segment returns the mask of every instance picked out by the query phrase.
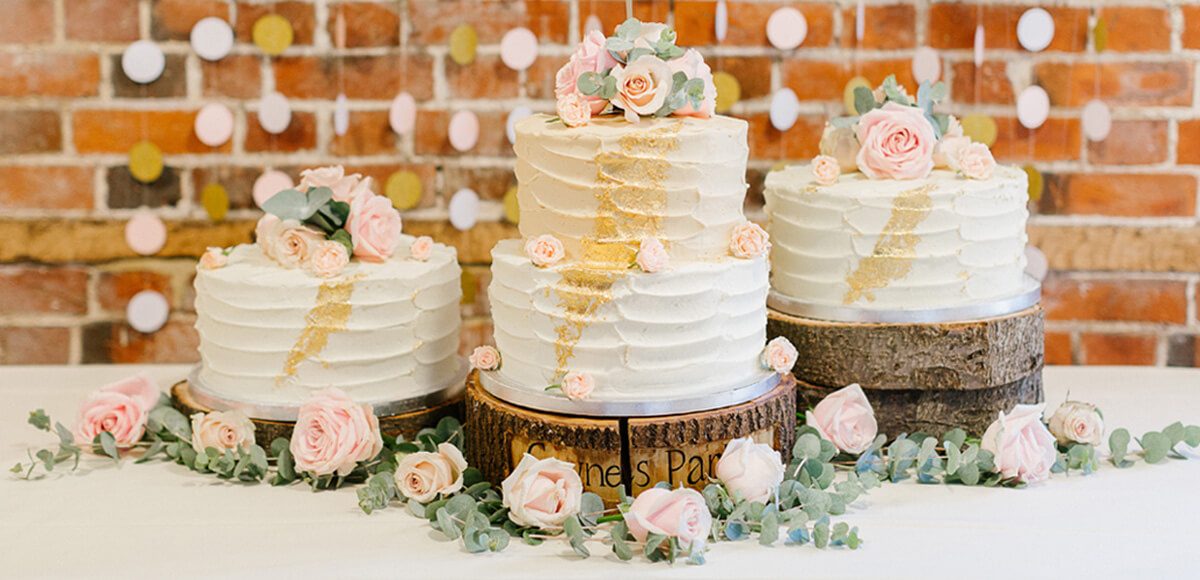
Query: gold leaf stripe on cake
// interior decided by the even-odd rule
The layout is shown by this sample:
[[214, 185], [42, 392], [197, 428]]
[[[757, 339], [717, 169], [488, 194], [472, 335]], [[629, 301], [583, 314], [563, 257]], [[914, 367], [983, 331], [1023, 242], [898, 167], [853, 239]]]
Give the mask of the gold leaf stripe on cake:
[[275, 382], [281, 385], [296, 374], [300, 365], [307, 360], [316, 360], [327, 345], [330, 334], [345, 330], [352, 311], [349, 301], [353, 293], [357, 277], [342, 280], [322, 283], [318, 290], [314, 307], [305, 316], [306, 325], [287, 355], [282, 373]]
[[885, 288], [893, 281], [902, 279], [910, 272], [915, 254], [915, 249], [921, 237], [913, 232], [917, 226], [927, 218], [932, 209], [932, 199], [930, 195], [935, 186], [931, 184], [901, 192], [894, 199], [890, 217], [871, 255], [860, 260], [858, 266], [845, 280], [849, 288], [842, 301], [848, 305], [865, 298], [869, 303], [875, 300], [874, 290]]

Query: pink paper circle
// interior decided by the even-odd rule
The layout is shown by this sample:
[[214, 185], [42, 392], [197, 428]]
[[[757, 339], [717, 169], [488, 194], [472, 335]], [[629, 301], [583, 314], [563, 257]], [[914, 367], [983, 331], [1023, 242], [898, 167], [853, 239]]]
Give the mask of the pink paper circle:
[[135, 214], [125, 225], [125, 239], [127, 244], [132, 250], [141, 255], [152, 255], [158, 253], [165, 245], [167, 234], [166, 226], [158, 216], [147, 211], [142, 211]]
[[263, 97], [259, 103], [258, 119], [261, 127], [268, 133], [277, 134], [283, 133], [290, 125], [292, 114], [290, 103], [285, 96], [277, 92], [272, 92]]
[[126, 309], [126, 317], [130, 326], [141, 333], [154, 333], [161, 329], [169, 319], [170, 306], [164, 295], [154, 290], [143, 290], [134, 295], [129, 302]]
[[1031, 85], [1022, 91], [1017, 99], [1017, 111], [1018, 119], [1022, 126], [1028, 129], [1036, 129], [1042, 125], [1048, 116], [1050, 105], [1048, 94], [1041, 86]]
[[480, 198], [476, 192], [468, 188], [464, 188], [457, 191], [452, 197], [448, 205], [449, 220], [454, 227], [461, 231], [469, 230], [477, 223], [480, 204]]
[[522, 120], [533, 115], [533, 111], [529, 107], [523, 106], [518, 106], [511, 111], [507, 117], [506, 122], [506, 136], [511, 144], [515, 144], [516, 134], [515, 125]]
[[336, 136], [344, 136], [348, 131], [350, 120], [350, 115], [347, 98], [345, 94], [339, 94], [335, 100], [335, 106], [333, 115], [334, 131]]
[[478, 117], [472, 111], [458, 111], [451, 119], [448, 130], [448, 136], [451, 144], [457, 151], [465, 152], [473, 148], [477, 143], [480, 129]]
[[406, 92], [402, 92], [395, 97], [389, 111], [389, 123], [394, 132], [401, 134], [407, 134], [411, 132], [415, 126], [416, 114], [416, 105], [414, 97], [410, 94]]
[[1112, 121], [1110, 108], [1102, 100], [1094, 99], [1086, 104], [1081, 113], [1081, 120], [1083, 132], [1088, 139], [1094, 141], [1102, 141], [1107, 138], [1111, 130]]
[[793, 7], [784, 7], [776, 10], [769, 18], [767, 25], [767, 36], [772, 45], [779, 49], [786, 50], [794, 49], [802, 44], [807, 34], [807, 23], [803, 13]]
[[231, 138], [234, 127], [234, 117], [229, 108], [222, 104], [216, 103], [211, 103], [201, 108], [194, 121], [194, 130], [198, 139], [207, 146], [216, 147], [223, 145]]
[[535, 34], [527, 28], [520, 27], [509, 30], [503, 37], [500, 46], [501, 60], [510, 68], [518, 71], [528, 69], [534, 62], [538, 55], [538, 40]]
[[928, 47], [920, 47], [915, 51], [912, 63], [912, 70], [915, 80], [919, 83], [924, 82], [935, 83], [940, 79], [941, 67], [940, 57], [938, 53], [935, 49]]
[[278, 170], [266, 170], [256, 180], [253, 186], [252, 193], [256, 205], [260, 207], [269, 199], [281, 191], [292, 188], [295, 185], [290, 176]]

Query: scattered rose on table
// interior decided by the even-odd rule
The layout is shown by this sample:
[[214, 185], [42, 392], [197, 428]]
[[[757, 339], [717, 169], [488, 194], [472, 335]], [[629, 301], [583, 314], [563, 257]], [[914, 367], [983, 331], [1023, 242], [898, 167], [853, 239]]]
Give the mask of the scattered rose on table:
[[463, 474], [467, 467], [467, 463], [459, 449], [450, 443], [440, 443], [437, 448], [437, 452], [418, 452], [405, 455], [397, 467], [395, 474], [397, 488], [406, 498], [422, 503], [428, 503], [434, 500], [438, 495], [447, 496], [463, 488]]
[[333, 474], [344, 476], [354, 470], [358, 463], [372, 458], [378, 454], [383, 446], [377, 419], [370, 404], [357, 404], [340, 389], [330, 388], [316, 393], [300, 407], [295, 428], [290, 441], [290, 452], [294, 458], [297, 471], [307, 472], [317, 476]]
[[1009, 413], [1000, 412], [998, 419], [989, 426], [982, 437], [981, 448], [994, 454], [996, 470], [1005, 477], [1028, 483], [1040, 481], [1048, 478], [1057, 459], [1057, 451], [1054, 437], [1042, 421], [1044, 404], [1032, 405], [1018, 405]]
[[204, 453], [209, 446], [223, 452], [227, 450], [236, 450], [240, 447], [247, 448], [255, 442], [255, 426], [243, 412], [235, 410], [229, 411], [212, 411], [208, 413], [196, 413], [191, 416], [192, 437], [191, 442], [192, 448], [198, 453]]
[[681, 488], [670, 490], [659, 487], [643, 490], [623, 516], [630, 533], [639, 541], [645, 541], [650, 534], [658, 534], [677, 539], [682, 547], [689, 547], [693, 551], [702, 550], [706, 544], [712, 524], [712, 516], [702, 495], [691, 488]]
[[569, 516], [579, 514], [583, 489], [581, 479], [572, 464], [553, 458], [539, 459], [529, 454], [525, 454], [514, 470], [501, 484], [503, 505], [510, 509], [509, 516], [518, 525], [543, 528], [560, 526]]
[[1055, 410], [1048, 422], [1048, 428], [1055, 437], [1059, 444], [1064, 445], [1075, 443], [1089, 444], [1095, 446], [1102, 442], [1105, 431], [1102, 414], [1095, 405], [1079, 401], [1066, 401]]
[[806, 424], [816, 429], [821, 436], [832, 443], [839, 451], [852, 454], [860, 454], [869, 448], [879, 432], [873, 409], [859, 384], [852, 384], [827, 396], [811, 410], [806, 412]]
[[737, 497], [752, 501], [767, 502], [778, 488], [784, 477], [784, 467], [780, 453], [768, 445], [754, 442], [750, 437], [732, 439], [726, 446], [716, 466], [716, 477], [725, 485], [729, 492]]
[[90, 395], [85, 401], [79, 412], [75, 432], [76, 443], [87, 445], [103, 432], [109, 432], [113, 437], [118, 447], [129, 447], [140, 441], [145, 431], [148, 415], [148, 409], [144, 409], [132, 396], [119, 392], [101, 390]]

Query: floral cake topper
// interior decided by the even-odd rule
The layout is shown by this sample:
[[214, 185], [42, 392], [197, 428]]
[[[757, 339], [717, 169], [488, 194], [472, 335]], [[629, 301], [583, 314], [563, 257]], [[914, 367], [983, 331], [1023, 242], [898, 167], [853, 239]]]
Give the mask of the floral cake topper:
[[644, 23], [631, 17], [617, 27], [615, 35], [607, 38], [598, 31], [589, 32], [556, 76], [557, 119], [571, 127], [586, 125], [592, 117], [607, 112], [622, 113], [629, 122], [637, 123], [641, 117], [690, 116], [708, 118], [714, 114], [716, 94], [711, 70], [697, 50], [676, 47], [676, 32], [664, 24]]

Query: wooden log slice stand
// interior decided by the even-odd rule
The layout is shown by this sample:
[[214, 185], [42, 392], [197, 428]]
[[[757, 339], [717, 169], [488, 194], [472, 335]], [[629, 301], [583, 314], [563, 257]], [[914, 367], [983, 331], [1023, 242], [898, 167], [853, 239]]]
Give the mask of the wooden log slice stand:
[[750, 436], [781, 451], [785, 461], [789, 459], [795, 431], [795, 381], [789, 374], [769, 392], [749, 402], [720, 409], [671, 416], [622, 418], [570, 416], [537, 411], [510, 404], [488, 393], [480, 384], [477, 371], [467, 377], [465, 437], [468, 463], [480, 469], [485, 478], [497, 484], [509, 475], [526, 452], [540, 458], [553, 457], [575, 464], [586, 490], [598, 493], [608, 504], [619, 502], [619, 485], [632, 495], [659, 482], [702, 489], [714, 475], [715, 465], [729, 439]]
[[[440, 419], [447, 416], [462, 417], [463, 399], [461, 396], [428, 408], [378, 418], [381, 432], [392, 437], [402, 435], [411, 440], [421, 428], [435, 426]], [[295, 422], [261, 419], [250, 417], [255, 426], [255, 438], [257, 443], [266, 449], [275, 438], [290, 439]], [[198, 412], [207, 413], [214, 410], [195, 400], [191, 393], [190, 384], [186, 379], [172, 386], [171, 393], [173, 406], [187, 417]]]
[[890, 436], [918, 431], [939, 433], [957, 426], [979, 436], [1000, 410], [1007, 411], [1017, 404], [1039, 402], [1043, 399], [1041, 377], [1043, 362], [1043, 310], [1037, 305], [1012, 314], [972, 321], [933, 323], [857, 323], [824, 321], [793, 316], [770, 309], [768, 319], [768, 337], [786, 336], [800, 352], [794, 372], [797, 378], [799, 404], [802, 411], [836, 389], [858, 382], [874, 407], [881, 432]]

